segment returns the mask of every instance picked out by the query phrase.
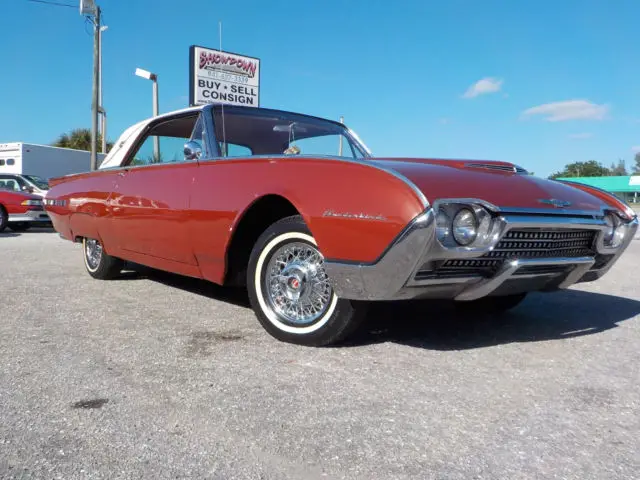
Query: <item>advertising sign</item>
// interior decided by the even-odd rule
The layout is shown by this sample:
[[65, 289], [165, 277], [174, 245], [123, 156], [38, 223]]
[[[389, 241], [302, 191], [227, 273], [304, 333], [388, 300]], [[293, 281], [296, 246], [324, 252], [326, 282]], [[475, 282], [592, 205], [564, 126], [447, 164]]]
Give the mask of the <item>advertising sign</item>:
[[218, 103], [259, 107], [260, 59], [194, 45], [190, 47], [190, 78], [189, 101], [190, 106], [212, 103]]

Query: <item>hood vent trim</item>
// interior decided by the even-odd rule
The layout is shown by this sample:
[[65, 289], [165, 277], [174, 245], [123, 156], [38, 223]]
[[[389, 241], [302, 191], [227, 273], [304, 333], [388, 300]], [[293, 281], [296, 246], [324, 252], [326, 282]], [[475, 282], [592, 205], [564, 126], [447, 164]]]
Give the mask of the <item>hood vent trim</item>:
[[529, 174], [524, 168], [514, 165], [501, 165], [497, 164], [477, 163], [466, 163], [464, 167], [471, 168], [477, 168], [491, 170], [501, 171], [514, 173], [521, 174]]

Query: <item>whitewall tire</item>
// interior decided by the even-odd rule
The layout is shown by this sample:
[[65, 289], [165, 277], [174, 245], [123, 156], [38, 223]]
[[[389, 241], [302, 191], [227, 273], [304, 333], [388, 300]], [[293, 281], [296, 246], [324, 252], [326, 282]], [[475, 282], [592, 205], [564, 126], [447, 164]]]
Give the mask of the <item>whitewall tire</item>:
[[82, 242], [84, 263], [87, 271], [93, 278], [105, 280], [115, 278], [120, 274], [124, 264], [123, 260], [109, 255], [104, 251], [101, 242], [95, 239], [83, 238]]
[[324, 259], [317, 246], [316, 242], [300, 216], [291, 216], [274, 223], [258, 239], [251, 254], [247, 276], [247, 286], [252, 307], [263, 327], [273, 336], [281, 341], [312, 346], [320, 346], [339, 343], [355, 330], [364, 317], [365, 311], [361, 304], [338, 298], [333, 290], [323, 265]]

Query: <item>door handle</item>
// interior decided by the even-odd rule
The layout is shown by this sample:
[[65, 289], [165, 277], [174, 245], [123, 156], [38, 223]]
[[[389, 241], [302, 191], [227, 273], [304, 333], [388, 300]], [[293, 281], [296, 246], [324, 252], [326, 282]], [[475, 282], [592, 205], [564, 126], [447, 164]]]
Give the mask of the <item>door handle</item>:
[[120, 172], [118, 172], [118, 176], [122, 177], [126, 175], [124, 174], [127, 172], [122, 171]]

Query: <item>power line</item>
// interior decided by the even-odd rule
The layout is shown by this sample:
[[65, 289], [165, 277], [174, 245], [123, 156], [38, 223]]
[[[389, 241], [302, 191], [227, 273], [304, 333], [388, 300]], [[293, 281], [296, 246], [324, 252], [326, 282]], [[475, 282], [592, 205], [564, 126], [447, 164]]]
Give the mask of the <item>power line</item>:
[[78, 8], [77, 6], [64, 3], [56, 2], [45, 0], [26, 0], [29, 2], [39, 3], [51, 5], [56, 6], [66, 7], [75, 9]]

